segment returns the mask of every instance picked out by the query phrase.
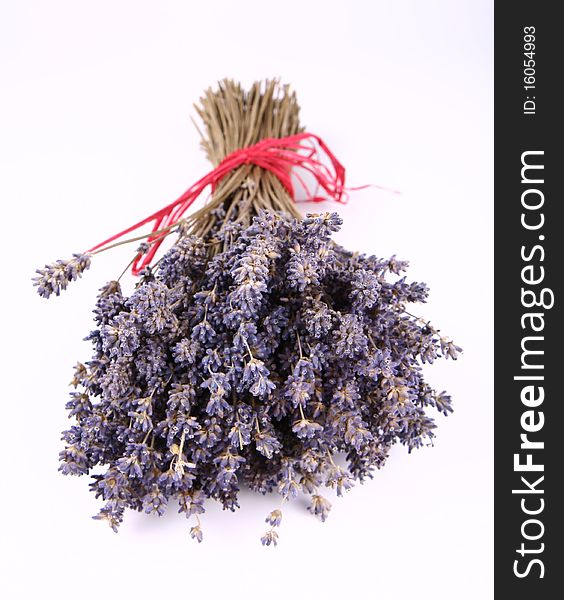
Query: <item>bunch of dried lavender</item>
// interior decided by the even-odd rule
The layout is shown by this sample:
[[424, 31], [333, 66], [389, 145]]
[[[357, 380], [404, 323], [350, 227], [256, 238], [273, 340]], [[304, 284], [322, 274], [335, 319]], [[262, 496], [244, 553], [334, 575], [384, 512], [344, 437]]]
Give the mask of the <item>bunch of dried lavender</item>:
[[[271, 527], [262, 538], [263, 545], [277, 544], [283, 502], [303, 493], [310, 496], [310, 511], [324, 521], [332, 505], [320, 494], [323, 487], [335, 488], [339, 495], [383, 465], [392, 445], [398, 442], [413, 450], [432, 438], [435, 424], [427, 412], [431, 408], [448, 415], [452, 401], [445, 392], [437, 393], [423, 379], [422, 364], [442, 356], [456, 358], [459, 348], [405, 309], [408, 304], [426, 301], [427, 287], [400, 277], [408, 263], [350, 252], [330, 240], [342, 223], [337, 213], [311, 214], [301, 220], [289, 195], [272, 172], [247, 164], [226, 177], [204, 208], [161, 233], [178, 233], [177, 241], [152, 268], [144, 269], [131, 297], [123, 296], [118, 280], [101, 288], [95, 307], [96, 329], [88, 336], [95, 350], [91, 361], [77, 364], [68, 409], [76, 423], [65, 432], [60, 470], [65, 474], [86, 475], [98, 464], [107, 468], [104, 474], [92, 476], [91, 490], [105, 502], [98, 516], [117, 530], [126, 508], [162, 515], [172, 500], [187, 517], [195, 516], [190, 536], [202, 541], [200, 519], [206, 497], [218, 500], [226, 509], [235, 510], [240, 485], [264, 494], [277, 491], [282, 501], [265, 519]], [[236, 149], [268, 137], [283, 137], [300, 131], [295, 95], [271, 82], [246, 92], [228, 80], [216, 92], [208, 91], [199, 110], [207, 131], [203, 146], [214, 164]], [[91, 255], [79, 254], [38, 271], [35, 282], [42, 297], [58, 293], [90, 266]], [[346, 456], [347, 469], [339, 466], [333, 458], [340, 452]], [[150, 241], [139, 246], [137, 254], [149, 251]]]

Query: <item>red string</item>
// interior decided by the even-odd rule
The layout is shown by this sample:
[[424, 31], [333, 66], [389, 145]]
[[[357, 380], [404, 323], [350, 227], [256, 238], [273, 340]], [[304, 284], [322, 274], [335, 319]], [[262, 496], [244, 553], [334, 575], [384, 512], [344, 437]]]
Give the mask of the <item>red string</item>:
[[[251, 146], [237, 150], [230, 154], [215, 168], [195, 183], [175, 201], [137, 223], [105, 240], [86, 252], [92, 252], [149, 223], [153, 224], [152, 233], [176, 224], [185, 212], [209, 185], [213, 191], [221, 180], [233, 170], [243, 165], [253, 164], [272, 172], [280, 181], [295, 202], [295, 193], [292, 177], [292, 173], [306, 195], [305, 200], [318, 202], [330, 199], [340, 203], [346, 203], [348, 199], [345, 183], [345, 169], [329, 149], [322, 139], [316, 135], [306, 132], [282, 138], [266, 138]], [[132, 274], [137, 275], [150, 264], [165, 237], [162, 233], [149, 236], [147, 240], [152, 245], [147, 253], [138, 255], [132, 265]], [[317, 189], [321, 188], [327, 196], [320, 196], [316, 193], [311, 193], [303, 178], [294, 169], [303, 169], [315, 178]], [[323, 151], [330, 164], [322, 163], [318, 157], [319, 153], [313, 142]]]

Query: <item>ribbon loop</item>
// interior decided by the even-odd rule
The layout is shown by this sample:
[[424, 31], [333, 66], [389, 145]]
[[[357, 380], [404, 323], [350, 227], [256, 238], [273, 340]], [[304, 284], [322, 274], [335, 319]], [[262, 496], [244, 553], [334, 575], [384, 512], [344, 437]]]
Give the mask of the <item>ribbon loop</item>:
[[[138, 255], [132, 266], [133, 275], [137, 275], [150, 264], [165, 236], [156, 232], [175, 225], [186, 211], [209, 185], [213, 191], [222, 179], [235, 169], [246, 164], [254, 164], [273, 173], [280, 181], [293, 200], [296, 201], [292, 176], [293, 174], [306, 196], [305, 200], [318, 202], [330, 199], [340, 203], [346, 203], [347, 199], [345, 184], [345, 169], [319, 136], [306, 132], [281, 138], [266, 138], [251, 146], [236, 150], [223, 159], [220, 164], [194, 184], [176, 200], [148, 217], [91, 248], [89, 253], [99, 249], [129, 233], [152, 222], [154, 235], [149, 236], [147, 240], [152, 246], [145, 255]], [[303, 178], [295, 169], [302, 169], [311, 175], [326, 195], [318, 196], [312, 193]], [[319, 157], [319, 149], [323, 152], [329, 164], [322, 163]]]

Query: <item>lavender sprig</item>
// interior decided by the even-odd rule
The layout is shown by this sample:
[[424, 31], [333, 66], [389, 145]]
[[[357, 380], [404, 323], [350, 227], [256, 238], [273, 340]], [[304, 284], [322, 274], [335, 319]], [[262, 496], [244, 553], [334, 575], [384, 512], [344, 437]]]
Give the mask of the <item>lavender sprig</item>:
[[73, 258], [69, 260], [58, 260], [54, 263], [45, 266], [45, 268], [36, 270], [38, 277], [33, 278], [33, 285], [37, 287], [38, 294], [45, 298], [49, 298], [52, 294], [59, 296], [61, 291], [66, 289], [69, 283], [77, 279], [82, 276], [83, 272], [89, 269], [91, 264], [91, 255], [78, 253], [73, 255]]

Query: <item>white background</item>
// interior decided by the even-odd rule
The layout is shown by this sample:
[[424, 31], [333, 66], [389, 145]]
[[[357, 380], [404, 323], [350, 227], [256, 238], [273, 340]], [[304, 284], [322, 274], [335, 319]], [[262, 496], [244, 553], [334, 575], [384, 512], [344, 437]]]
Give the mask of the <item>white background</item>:
[[[359, 596], [388, 599], [483, 599], [492, 597], [493, 542], [492, 389], [492, 168], [493, 132], [492, 1], [484, 0], [269, 2], [11, 1], [0, 1], [0, 198], [2, 214], [2, 418], [1, 439], [2, 589], [6, 598], [177, 598], [203, 595], [207, 598], [334, 598]], [[338, 239], [348, 247], [383, 256], [394, 254], [411, 261], [410, 276], [430, 284], [430, 302], [417, 310], [466, 349], [459, 362], [443, 361], [427, 370], [430, 382], [454, 395], [456, 413], [447, 419], [439, 415], [436, 445], [409, 455], [398, 447], [383, 470], [333, 503], [332, 515], [323, 525], [305, 511], [301, 501], [286, 507], [278, 548], [259, 546], [265, 517], [278, 501], [242, 493], [240, 510], [233, 515], [211, 505], [203, 520], [204, 544], [189, 539], [187, 521], [173, 511], [161, 519], [129, 513], [118, 536], [90, 517], [98, 508], [84, 478], [65, 478], [57, 473], [60, 430], [68, 426], [64, 406], [74, 363], [88, 358], [89, 345], [81, 340], [90, 329], [92, 300], [99, 285], [118, 275], [130, 254], [118, 252], [102, 255], [84, 279], [48, 303], [35, 294], [29, 282], [36, 267], [85, 249], [173, 200], [208, 169], [190, 118], [201, 91], [225, 75], [248, 83], [257, 78], [279, 76], [297, 89], [307, 130], [320, 134], [348, 169], [350, 184], [376, 183], [402, 190], [400, 197], [373, 190], [356, 192], [341, 211], [346, 221]]]

